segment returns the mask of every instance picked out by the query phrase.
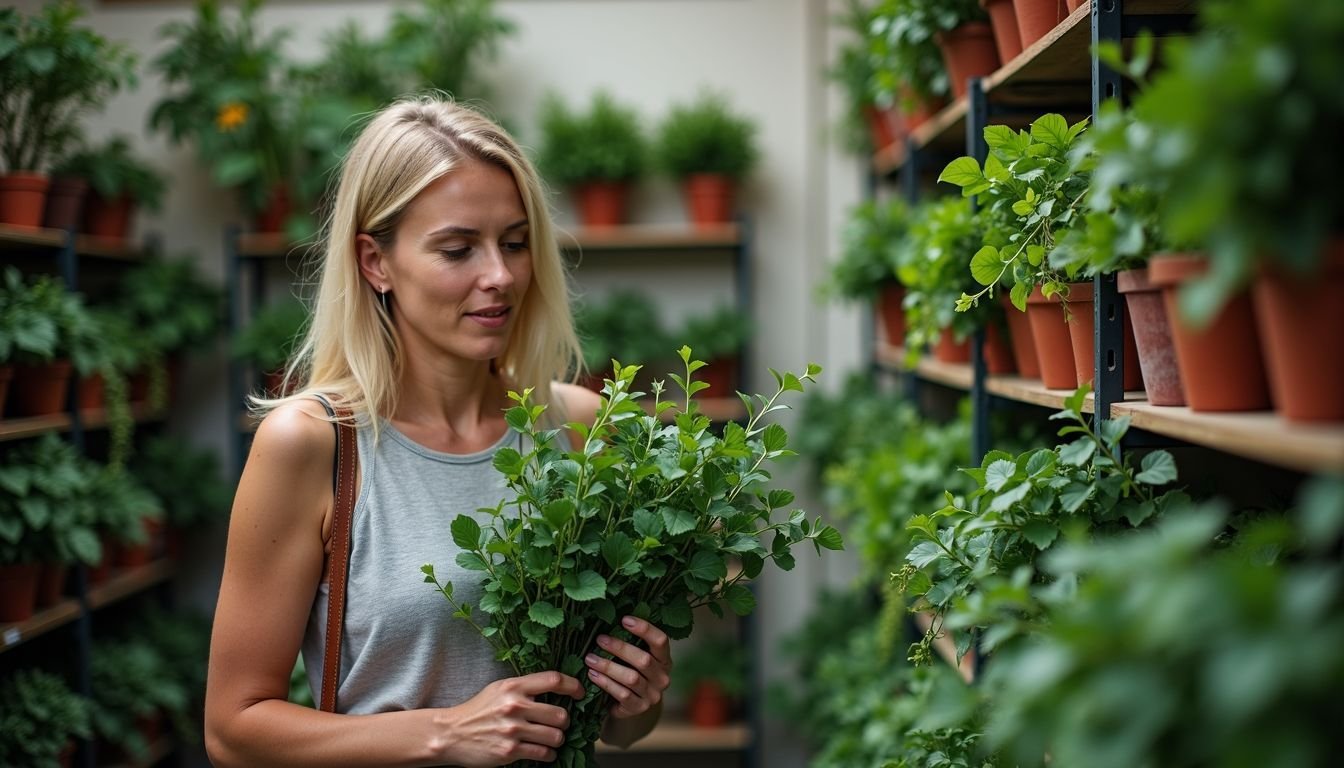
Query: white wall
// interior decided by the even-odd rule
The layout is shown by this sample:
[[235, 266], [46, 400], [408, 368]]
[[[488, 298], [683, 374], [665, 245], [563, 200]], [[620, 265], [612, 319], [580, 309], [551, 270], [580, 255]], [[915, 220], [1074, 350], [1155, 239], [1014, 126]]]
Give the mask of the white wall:
[[[500, 0], [499, 12], [518, 23], [518, 34], [506, 40], [491, 75], [495, 109], [516, 127], [524, 144], [536, 143], [533, 119], [541, 96], [554, 89], [572, 104], [586, 101], [597, 87], [638, 108], [651, 126], [673, 103], [691, 99], [705, 85], [726, 93], [734, 106], [758, 122], [763, 161], [745, 193], [743, 207], [754, 219], [756, 367], [797, 368], [809, 360], [824, 364], [826, 384], [836, 386], [846, 370], [860, 363], [860, 330], [867, 317], [856, 309], [823, 309], [814, 301], [814, 287], [832, 256], [846, 209], [861, 196], [861, 162], [842, 153], [826, 135], [840, 111], [837, 95], [820, 74], [837, 39], [827, 20], [842, 4], [836, 0]], [[169, 253], [193, 252], [209, 275], [223, 278], [223, 227], [238, 217], [232, 196], [213, 187], [189, 148], [169, 147], [162, 136], [146, 134], [146, 117], [161, 88], [157, 78], [143, 67], [139, 89], [119, 96], [88, 129], [96, 137], [126, 131], [171, 181], [164, 211], [140, 218], [139, 231], [160, 233]], [[775, 667], [774, 638], [793, 627], [809, 608], [817, 585], [849, 579], [853, 565], [843, 557], [821, 560], [801, 552], [797, 571], [761, 579], [760, 658], [767, 672]], [[385, 28], [393, 4], [369, 2], [272, 2], [261, 17], [263, 29], [293, 28], [290, 54], [300, 59], [316, 57], [321, 34], [352, 17], [372, 33]], [[222, 353], [201, 355], [188, 370], [188, 396], [173, 420], [179, 430], [223, 451], [230, 426]], [[108, 37], [128, 43], [146, 63], [160, 48], [157, 31], [166, 21], [190, 18], [194, 7], [188, 2], [89, 4], [89, 23]], [[636, 272], [631, 279], [660, 289], [674, 317], [726, 287], [727, 270], [716, 279], [713, 273], [696, 272], [677, 281], [673, 264]], [[639, 192], [632, 213], [639, 222], [681, 222], [681, 200], [669, 182], [650, 179]], [[764, 766], [803, 765], [786, 725], [771, 725], [762, 744]], [[198, 601], [212, 603], [219, 561], [203, 557], [196, 579]], [[562, 225], [574, 223], [568, 204], [560, 198], [555, 205]], [[600, 286], [603, 279], [579, 274], [580, 285]], [[19, 0], [18, 7], [29, 12], [40, 4], [36, 0]], [[601, 262], [593, 257], [583, 266], [596, 270]]]

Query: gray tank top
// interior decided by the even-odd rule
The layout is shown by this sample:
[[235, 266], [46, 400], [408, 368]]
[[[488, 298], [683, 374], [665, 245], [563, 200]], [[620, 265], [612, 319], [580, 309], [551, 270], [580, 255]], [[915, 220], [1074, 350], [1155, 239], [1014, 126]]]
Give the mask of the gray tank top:
[[[337, 704], [340, 713], [363, 714], [457, 705], [477, 694], [486, 684], [514, 674], [506, 664], [495, 661], [492, 646], [463, 620], [452, 618], [453, 606], [430, 584], [424, 583], [420, 566], [432, 563], [440, 582], [453, 581], [455, 599], [476, 606], [482, 596], [481, 573], [459, 569], [455, 561], [460, 550], [453, 542], [449, 525], [460, 514], [470, 514], [485, 526], [490, 516], [476, 510], [497, 505], [508, 493], [504, 476], [491, 466], [495, 451], [506, 444], [521, 449], [521, 436], [510, 429], [495, 446], [474, 454], [458, 455], [429, 450], [385, 422], [375, 448], [371, 426], [356, 429], [362, 485], [354, 509]], [[309, 617], [302, 652], [314, 700], [320, 695], [329, 585], [321, 584]]]

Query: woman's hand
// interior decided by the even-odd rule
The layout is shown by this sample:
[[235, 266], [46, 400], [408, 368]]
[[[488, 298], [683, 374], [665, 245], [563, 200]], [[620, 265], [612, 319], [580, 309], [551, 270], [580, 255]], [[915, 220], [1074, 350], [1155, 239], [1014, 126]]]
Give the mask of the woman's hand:
[[522, 760], [550, 762], [556, 759], [556, 749], [565, 743], [569, 719], [568, 712], [562, 707], [536, 701], [534, 697], [547, 693], [566, 695], [578, 699], [586, 695], [583, 686], [576, 678], [552, 671], [501, 680], [491, 683], [469, 700], [444, 712], [450, 719], [442, 741], [444, 759], [467, 768], [483, 768], [503, 765]]
[[627, 615], [621, 623], [627, 630], [644, 641], [647, 650], [606, 635], [600, 635], [597, 639], [598, 646], [612, 655], [613, 659], [605, 659], [592, 652], [585, 657], [589, 679], [602, 690], [611, 695], [615, 703], [609, 711], [613, 718], [630, 718], [645, 714], [659, 705], [670, 683], [671, 659], [669, 639], [665, 633], [645, 620]]

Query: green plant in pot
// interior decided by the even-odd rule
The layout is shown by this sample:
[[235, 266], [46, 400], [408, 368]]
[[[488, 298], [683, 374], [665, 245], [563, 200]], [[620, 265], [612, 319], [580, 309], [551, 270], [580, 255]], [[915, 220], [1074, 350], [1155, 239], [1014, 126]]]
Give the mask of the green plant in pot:
[[[244, 329], [233, 339], [232, 352], [235, 358], [252, 365], [261, 382], [264, 395], [270, 398], [285, 394], [285, 368], [311, 316], [306, 306], [298, 300], [288, 299], [277, 302], [258, 311]], [[299, 382], [291, 382], [292, 387]]]
[[687, 648], [677, 654], [677, 673], [673, 679], [674, 691], [684, 699], [688, 719], [694, 726], [711, 728], [724, 726], [735, 713], [737, 703], [747, 690], [748, 672], [746, 652], [740, 640], [722, 633], [713, 633], [689, 642]]
[[78, 3], [68, 0], [52, 0], [31, 16], [11, 7], [0, 9], [0, 222], [32, 227], [41, 225], [49, 179], [45, 173], [49, 161], [79, 136], [79, 122], [86, 113], [102, 106], [119, 89], [135, 82], [134, 57], [125, 46], [113, 43], [79, 23], [85, 11]]
[[138, 615], [138, 635], [155, 650], [169, 679], [180, 684], [186, 695], [186, 706], [180, 709], [169, 708], [167, 712], [176, 735], [186, 743], [199, 744], [202, 736], [203, 708], [206, 684], [211, 626], [210, 617], [190, 610], [178, 610], [171, 612], [157, 606], [151, 606]]
[[709, 386], [701, 393], [706, 397], [732, 397], [740, 386], [738, 379], [742, 364], [742, 352], [751, 335], [751, 321], [743, 312], [732, 306], [725, 305], [707, 313], [694, 315], [687, 318], [679, 333], [674, 336], [681, 342], [697, 350], [707, 364], [701, 371], [701, 378]]
[[898, 197], [885, 202], [865, 201], [852, 209], [843, 232], [840, 256], [831, 266], [827, 279], [820, 288], [819, 295], [825, 298], [836, 298], [872, 302], [875, 306], [888, 344], [895, 346], [903, 342], [905, 331], [903, 303], [906, 289], [897, 280], [897, 270], [907, 255], [901, 247], [909, 226], [909, 207]]
[[861, 153], [881, 150], [896, 141], [895, 126], [890, 110], [892, 102], [880, 102], [872, 95], [872, 86], [877, 76], [879, 63], [871, 51], [868, 37], [874, 12], [858, 0], [848, 0], [843, 12], [831, 17], [832, 24], [848, 31], [851, 37], [837, 49], [836, 58], [827, 69], [825, 74], [830, 81], [840, 86], [845, 95], [846, 113], [840, 125], [841, 142], [847, 148]]
[[[138, 638], [99, 642], [94, 646], [90, 660], [93, 696], [92, 717], [93, 729], [100, 742], [100, 762], [110, 763], [121, 757], [137, 762], [147, 759], [152, 739], [157, 737], [162, 713], [185, 713], [188, 703], [188, 692], [181, 682], [175, 678], [162, 655], [149, 643]], [[106, 749], [109, 753], [115, 750], [121, 755], [101, 753]]]
[[207, 528], [226, 520], [232, 499], [232, 488], [225, 483], [218, 455], [213, 451], [167, 436], [155, 436], [143, 442], [129, 468], [132, 475], [162, 503], [166, 526], [167, 548], [169, 557], [181, 557], [182, 542], [179, 534]]
[[79, 177], [88, 181], [92, 192], [85, 204], [82, 231], [91, 235], [118, 240], [126, 240], [136, 209], [156, 211], [161, 208], [166, 185], [161, 175], [131, 149], [130, 141], [125, 135], [116, 135], [102, 144], [79, 150], [66, 157], [54, 170], [61, 175]]
[[956, 24], [961, 12], [955, 17], [942, 15], [946, 9], [935, 9], [934, 13], [915, 7], [904, 0], [882, 0], [873, 10], [871, 23], [867, 33], [869, 53], [879, 63], [870, 90], [875, 101], [897, 105], [903, 114], [906, 130], [914, 130], [942, 107], [951, 91], [951, 80], [937, 37], [947, 23]]
[[670, 356], [665, 352], [672, 344], [650, 297], [634, 290], [616, 290], [603, 301], [586, 301], [575, 304], [576, 329], [584, 352], [584, 374], [581, 379], [585, 386], [600, 392], [603, 386], [602, 373], [610, 368], [612, 359], [627, 360], [636, 365], [649, 365], [660, 363]]
[[538, 119], [542, 139], [537, 161], [550, 183], [573, 190], [583, 226], [608, 227], [625, 223], [630, 186], [646, 171], [648, 159], [647, 140], [637, 111], [619, 103], [609, 92], [597, 91], [586, 110], [571, 110], [557, 94], [548, 95]]
[[105, 409], [109, 436], [107, 464], [120, 468], [132, 452], [135, 422], [132, 410], [130, 378], [152, 354], [152, 348], [119, 310], [105, 307], [94, 307], [77, 327], [72, 339], [71, 361], [79, 378], [78, 403], [82, 410]]
[[385, 38], [395, 69], [410, 76], [409, 88], [413, 90], [433, 89], [446, 92], [459, 99], [482, 98], [488, 95], [489, 89], [483, 73], [497, 56], [501, 42], [517, 31], [514, 22], [500, 15], [494, 0], [420, 0], [417, 7], [396, 9]]
[[198, 0], [195, 15], [188, 21], [169, 21], [159, 32], [168, 47], [152, 63], [162, 80], [164, 95], [153, 105], [148, 127], [165, 133], [174, 144], [193, 143], [200, 159], [207, 165], [216, 184], [238, 191], [243, 208], [255, 217], [254, 226], [261, 232], [279, 232], [292, 211], [292, 190], [288, 187], [297, 166], [295, 115], [299, 99], [291, 92], [282, 49], [289, 32], [278, 31], [262, 35], [257, 19], [262, 0], [243, 0], [235, 15], [225, 14], [217, 0]]
[[742, 181], [757, 165], [760, 153], [757, 144], [757, 126], [753, 119], [735, 112], [724, 95], [705, 90], [690, 103], [674, 105], [660, 123], [655, 141], [655, 153], [662, 171], [682, 182], [689, 220], [697, 227], [710, 227], [730, 222], [735, 212], [737, 190]]
[[23, 668], [14, 672], [0, 688], [0, 765], [47, 767], [61, 766], [63, 758], [69, 756], [77, 739], [86, 739], [92, 735], [89, 701], [72, 691], [67, 682], [59, 676], [37, 668]]
[[967, 82], [970, 78], [987, 76], [998, 69], [1000, 61], [988, 17], [977, 0], [889, 0], [894, 17], [892, 34], [906, 46], [925, 45], [932, 39], [940, 50], [952, 93], [956, 99], [966, 95]]
[[163, 515], [162, 503], [133, 476], [119, 469], [105, 466], [92, 477], [91, 493], [98, 499], [98, 523], [100, 531], [115, 547], [113, 565], [126, 568], [138, 567], [148, 564], [155, 556], [156, 543], [151, 535], [152, 529], [157, 529]]
[[79, 329], [88, 327], [87, 312], [79, 295], [69, 292], [58, 278], [43, 275], [27, 282], [15, 267], [6, 267], [0, 294], [6, 300], [0, 307], [0, 366], [12, 365], [13, 375], [10, 390], [11, 411], [18, 416], [40, 416], [62, 412], [66, 407], [72, 369], [70, 358]]

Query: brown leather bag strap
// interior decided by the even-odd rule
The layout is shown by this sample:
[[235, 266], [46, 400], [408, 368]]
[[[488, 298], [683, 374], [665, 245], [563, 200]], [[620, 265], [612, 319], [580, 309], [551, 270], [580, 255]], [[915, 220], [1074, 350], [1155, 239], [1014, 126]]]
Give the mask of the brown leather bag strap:
[[355, 430], [349, 421], [350, 411], [335, 411], [337, 436], [333, 521], [329, 553], [326, 565], [326, 575], [329, 587], [327, 621], [320, 699], [320, 711], [335, 712], [337, 687], [340, 668], [340, 654], [346, 598], [346, 591], [358, 462]]

